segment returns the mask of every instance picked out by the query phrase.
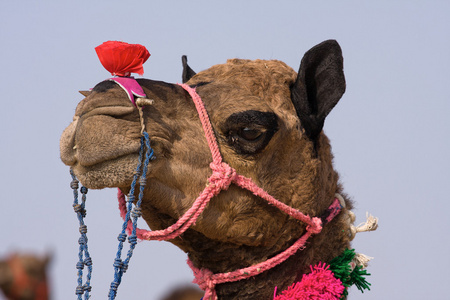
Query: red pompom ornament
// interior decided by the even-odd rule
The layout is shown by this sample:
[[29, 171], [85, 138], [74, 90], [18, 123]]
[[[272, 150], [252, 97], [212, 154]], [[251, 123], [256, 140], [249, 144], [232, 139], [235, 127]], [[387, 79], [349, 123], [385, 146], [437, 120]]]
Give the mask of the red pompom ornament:
[[150, 56], [150, 54], [146, 48], [139, 44], [130, 44], [118, 41], [108, 41], [94, 48], [99, 58], [101, 63], [104, 67], [107, 70], [114, 76], [130, 76], [131, 73], [136, 73], [140, 75], [144, 74], [143, 65]]

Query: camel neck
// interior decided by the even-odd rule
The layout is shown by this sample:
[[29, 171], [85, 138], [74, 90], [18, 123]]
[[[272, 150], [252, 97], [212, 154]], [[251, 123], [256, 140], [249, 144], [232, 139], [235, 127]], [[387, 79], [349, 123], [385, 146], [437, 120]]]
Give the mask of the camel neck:
[[[293, 256], [301, 249], [303, 250], [305, 244], [309, 237], [316, 233], [320, 233], [322, 226], [319, 232], [312, 231], [308, 225], [304, 234], [285, 250], [273, 256], [255, 264], [232, 271], [220, 273], [214, 273], [210, 270], [206, 268], [200, 268], [195, 267], [192, 261], [188, 260], [188, 264], [193, 271], [195, 278], [194, 283], [197, 283], [201, 289], [205, 290], [205, 299], [216, 299], [217, 295], [216, 290], [216, 285], [247, 280], [271, 270], [280, 265], [288, 259]], [[338, 198], [335, 198], [329, 208], [324, 212], [320, 218], [321, 225], [325, 225], [333, 219], [341, 210], [343, 206], [340, 202]], [[290, 273], [283, 269], [283, 281], [285, 281], [286, 275]]]
[[[307, 247], [304, 251], [299, 251], [280, 264], [268, 270], [250, 278], [240, 280], [232, 282], [228, 282], [217, 284], [215, 288], [217, 299], [223, 300], [236, 299], [250, 300], [251, 299], [272, 299], [275, 289], [280, 292], [286, 289], [301, 278], [303, 274], [307, 273], [311, 264], [315, 263], [314, 258], [314, 250]], [[232, 270], [235, 270], [239, 256], [237, 248], [236, 251], [223, 251], [229, 255], [229, 259], [220, 259], [216, 264], [216, 268]], [[310, 241], [309, 245], [315, 245], [317, 237], [313, 237]], [[250, 254], [246, 253], [241, 256], [245, 256], [245, 261], [250, 260]], [[233, 256], [228, 253], [235, 253]], [[262, 253], [264, 249], [259, 249]], [[211, 265], [212, 261], [207, 263]], [[209, 298], [202, 298], [205, 300]]]

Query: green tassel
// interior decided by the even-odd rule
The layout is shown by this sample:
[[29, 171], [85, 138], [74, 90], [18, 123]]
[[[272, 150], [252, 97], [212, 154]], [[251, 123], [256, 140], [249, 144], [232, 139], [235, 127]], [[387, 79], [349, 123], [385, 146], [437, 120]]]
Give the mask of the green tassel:
[[356, 266], [352, 273], [350, 275], [352, 284], [353, 284], [363, 293], [365, 289], [370, 290], [370, 283], [365, 280], [364, 276], [370, 276], [370, 272], [368, 274], [366, 270], [363, 270], [361, 266]]
[[370, 283], [368, 283], [364, 277], [371, 275], [365, 270], [363, 270], [361, 266], [356, 266], [352, 271], [350, 264], [355, 256], [355, 249], [346, 249], [341, 255], [335, 258], [329, 263], [330, 267], [329, 268], [334, 274], [336, 278], [340, 279], [345, 288], [342, 299], [345, 299], [348, 294], [347, 288], [354, 285], [362, 292], [364, 292], [364, 289], [370, 290]]

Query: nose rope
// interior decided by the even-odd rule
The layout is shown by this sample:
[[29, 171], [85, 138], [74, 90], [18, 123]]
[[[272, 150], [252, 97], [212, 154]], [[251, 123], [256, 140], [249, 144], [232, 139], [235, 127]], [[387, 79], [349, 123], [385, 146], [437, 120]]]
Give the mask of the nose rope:
[[138, 109], [140, 119], [141, 131], [141, 136], [144, 136], [145, 128], [145, 123], [143, 111], [143, 107], [146, 105], [151, 105], [153, 104], [153, 100], [148, 99], [140, 97], [136, 100], [135, 105]]

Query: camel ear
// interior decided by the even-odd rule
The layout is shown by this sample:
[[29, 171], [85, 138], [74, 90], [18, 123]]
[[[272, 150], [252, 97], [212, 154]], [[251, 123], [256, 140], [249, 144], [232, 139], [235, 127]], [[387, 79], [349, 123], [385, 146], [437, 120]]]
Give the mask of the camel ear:
[[335, 40], [327, 40], [317, 45], [305, 53], [301, 63], [297, 78], [291, 89], [291, 98], [299, 118], [307, 136], [314, 142], [322, 130], [324, 123], [326, 117], [340, 99], [345, 91], [345, 79], [343, 71], [343, 60], [341, 48]]
[[90, 91], [79, 91], [79, 93], [86, 97], [92, 92]]
[[196, 75], [196, 72], [191, 69], [187, 63], [187, 57], [188, 56], [184, 55], [182, 57], [182, 64], [183, 68], [182, 77], [182, 83], [186, 83], [188, 81], [195, 75]]
[[44, 256], [43, 259], [43, 263], [44, 261], [45, 266], [49, 266], [47, 265], [52, 261], [54, 256], [54, 252], [51, 250], [47, 250], [47, 251]]

